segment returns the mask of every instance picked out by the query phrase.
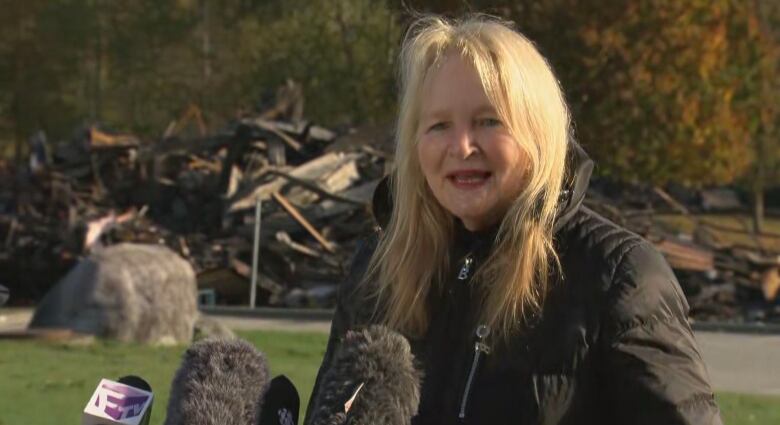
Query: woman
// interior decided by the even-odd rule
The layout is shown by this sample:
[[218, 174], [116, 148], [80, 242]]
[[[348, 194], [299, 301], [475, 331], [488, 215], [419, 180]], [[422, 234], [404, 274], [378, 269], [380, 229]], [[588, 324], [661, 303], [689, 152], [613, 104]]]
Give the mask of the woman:
[[373, 323], [383, 323], [407, 336], [424, 375], [417, 424], [483, 423], [488, 424], [720, 424], [719, 414], [703, 363], [686, 318], [688, 306], [672, 271], [654, 247], [637, 235], [615, 225], [582, 205], [593, 163], [571, 138], [569, 113], [561, 91], [549, 65], [528, 40], [505, 24], [482, 16], [451, 23], [435, 16], [416, 21], [405, 39], [401, 55], [401, 99], [397, 130], [396, 170], [375, 192], [374, 209], [380, 228], [357, 252], [350, 275], [342, 287], [327, 349], [312, 399], [316, 398], [320, 380], [347, 330]]

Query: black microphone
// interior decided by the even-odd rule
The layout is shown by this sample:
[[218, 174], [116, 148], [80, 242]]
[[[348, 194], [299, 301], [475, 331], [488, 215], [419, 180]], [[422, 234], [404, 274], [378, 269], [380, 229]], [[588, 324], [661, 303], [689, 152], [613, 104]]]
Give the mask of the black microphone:
[[259, 421], [264, 394], [269, 384], [269, 374], [266, 357], [248, 342], [237, 339], [208, 339], [194, 344], [185, 352], [182, 364], [175, 375], [172, 384], [165, 425], [256, 425]]
[[352, 425], [408, 425], [418, 409], [420, 400], [420, 384], [422, 377], [421, 373], [416, 367], [409, 343], [403, 336], [383, 326], [372, 326], [361, 331], [349, 331], [336, 354], [331, 367], [323, 376], [322, 385], [314, 404], [310, 425], [340, 425], [348, 423]]
[[297, 425], [299, 416], [300, 400], [297, 390], [291, 381], [284, 375], [279, 375], [272, 380], [264, 397], [261, 411], [259, 425]]
[[133, 375], [127, 375], [119, 378], [118, 382], [129, 386], [149, 392], [152, 392], [151, 386], [143, 378]]
[[106, 379], [101, 380], [84, 410], [82, 417], [82, 425], [149, 425], [153, 401], [153, 395], [150, 385], [143, 379], [136, 376], [130, 375], [120, 378], [117, 382]]

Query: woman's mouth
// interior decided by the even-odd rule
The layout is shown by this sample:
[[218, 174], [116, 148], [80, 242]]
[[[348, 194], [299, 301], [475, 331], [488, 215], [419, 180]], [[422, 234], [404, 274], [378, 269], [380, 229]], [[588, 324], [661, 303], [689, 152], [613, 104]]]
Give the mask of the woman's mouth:
[[447, 174], [447, 178], [456, 188], [463, 189], [472, 189], [477, 188], [485, 184], [490, 177], [492, 173], [481, 170], [460, 170]]

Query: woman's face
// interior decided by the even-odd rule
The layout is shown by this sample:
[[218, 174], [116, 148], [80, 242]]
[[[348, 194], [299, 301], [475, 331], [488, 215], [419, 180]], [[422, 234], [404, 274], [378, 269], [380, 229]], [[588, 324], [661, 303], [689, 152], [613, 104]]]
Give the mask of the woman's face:
[[461, 220], [466, 228], [472, 231], [481, 230], [494, 224], [502, 219], [511, 204], [521, 192], [527, 167], [527, 159], [521, 148], [498, 117], [483, 88], [478, 75], [472, 65], [465, 61], [457, 54], [451, 54], [429, 77], [424, 87], [417, 149], [422, 171], [434, 196], [443, 207]]

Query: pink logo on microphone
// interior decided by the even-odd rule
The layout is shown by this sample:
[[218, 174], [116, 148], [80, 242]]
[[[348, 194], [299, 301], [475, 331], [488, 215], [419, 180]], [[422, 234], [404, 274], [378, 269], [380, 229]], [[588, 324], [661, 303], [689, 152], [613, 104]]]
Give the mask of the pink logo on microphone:
[[95, 400], [95, 407], [101, 410], [108, 416], [118, 421], [124, 419], [134, 418], [142, 413], [150, 397], [147, 393], [139, 391], [129, 386], [117, 383], [108, 382], [104, 382], [99, 387], [97, 396]]

